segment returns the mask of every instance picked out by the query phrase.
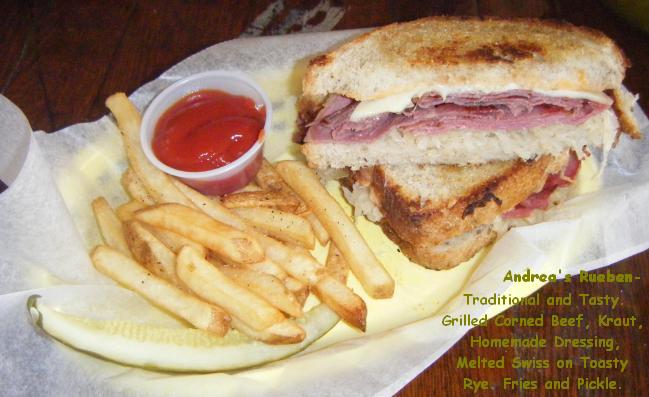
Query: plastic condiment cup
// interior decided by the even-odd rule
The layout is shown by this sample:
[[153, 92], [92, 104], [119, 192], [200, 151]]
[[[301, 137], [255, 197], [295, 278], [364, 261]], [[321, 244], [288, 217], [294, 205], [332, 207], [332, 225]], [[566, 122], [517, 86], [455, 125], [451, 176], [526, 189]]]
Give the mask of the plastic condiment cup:
[[[247, 185], [254, 177], [261, 166], [263, 158], [263, 147], [265, 136], [270, 130], [272, 115], [272, 105], [266, 94], [255, 81], [243, 73], [234, 71], [210, 71], [189, 76], [176, 82], [165, 89], [153, 100], [144, 113], [141, 128], [141, 145], [144, 153], [150, 162], [163, 172], [178, 178], [188, 185], [207, 195], [221, 195], [235, 191]], [[166, 165], [157, 158], [152, 148], [152, 143], [157, 123], [162, 114], [182, 98], [192, 93], [207, 89], [220, 90], [235, 95], [245, 96], [253, 100], [258, 108], [264, 106], [266, 117], [263, 128], [259, 133], [257, 141], [240, 157], [228, 164], [211, 170], [196, 172], [179, 170]]]

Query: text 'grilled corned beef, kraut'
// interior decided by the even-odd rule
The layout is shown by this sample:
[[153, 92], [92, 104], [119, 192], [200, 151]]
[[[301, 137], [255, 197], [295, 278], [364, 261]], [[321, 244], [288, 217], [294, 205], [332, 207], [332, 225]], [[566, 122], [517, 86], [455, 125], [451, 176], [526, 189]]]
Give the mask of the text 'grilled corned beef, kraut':
[[453, 130], [464, 129], [491, 131], [496, 130], [515, 130], [560, 124], [577, 125], [607, 109], [611, 106], [585, 99], [550, 96], [527, 90], [511, 90], [498, 93], [465, 93], [451, 94], [445, 97], [433, 92], [414, 98], [412, 106], [399, 113], [383, 113], [355, 121], [351, 121], [351, 116], [359, 102], [341, 95], [331, 95], [313, 121], [307, 125], [307, 131], [304, 142], [315, 142], [338, 141], [343, 142], [369, 142], [379, 138], [393, 127], [403, 132], [418, 134], [438, 134]]

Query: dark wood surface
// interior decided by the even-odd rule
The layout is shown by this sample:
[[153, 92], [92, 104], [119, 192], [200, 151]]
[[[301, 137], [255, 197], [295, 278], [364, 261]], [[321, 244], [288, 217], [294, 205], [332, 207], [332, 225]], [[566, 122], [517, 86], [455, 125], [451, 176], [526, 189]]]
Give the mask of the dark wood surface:
[[[117, 91], [131, 92], [184, 58], [210, 45], [240, 36], [272, 2], [268, 1], [119, 1], [111, 2], [37, 1], [4, 1], [1, 7], [4, 11], [0, 23], [0, 92], [19, 106], [27, 116], [34, 129], [53, 131], [72, 124], [94, 120], [106, 113], [103, 102], [108, 95]], [[521, 328], [502, 328], [490, 321], [487, 326], [476, 328], [400, 392], [401, 396], [471, 395], [462, 386], [463, 377], [487, 380], [490, 388], [477, 395], [553, 395], [549, 392], [505, 391], [502, 387], [503, 377], [537, 380], [608, 376], [622, 383], [622, 389], [611, 392], [570, 390], [556, 395], [646, 395], [649, 388], [649, 353], [647, 328], [619, 328], [597, 329], [598, 337], [614, 337], [621, 349], [605, 354], [582, 348], [532, 350], [528, 349], [505, 349], [501, 351], [471, 348], [470, 337], [523, 337], [532, 335], [531, 331]], [[342, 15], [334, 29], [369, 27], [438, 14], [520, 16], [562, 19], [601, 30], [617, 41], [633, 64], [624, 83], [630, 90], [640, 94], [642, 107], [649, 111], [649, 80], [646, 75], [649, 70], [649, 35], [631, 26], [597, 1], [549, 1], [462, 0], [458, 1], [358, 1], [330, 2]], [[620, 296], [623, 303], [614, 313], [620, 316], [635, 315], [641, 322], [649, 319], [649, 254], [645, 252], [615, 264], [614, 271], [632, 273], [641, 279], [628, 285], [603, 284], [598, 286], [560, 283], [547, 285], [540, 290], [541, 296], [561, 296], [571, 292], [575, 298], [580, 293]], [[496, 358], [500, 356], [549, 359], [583, 355], [628, 358], [631, 364], [623, 374], [614, 371], [573, 369], [456, 369], [459, 356]], [[322, 4], [318, 1], [287, 1], [283, 2], [269, 23], [257, 31], [263, 34], [282, 34], [320, 26], [325, 16], [324, 11], [309, 14], [307, 23], [301, 23], [299, 17]], [[550, 339], [553, 335], [584, 337], [595, 332], [574, 328], [557, 329], [547, 326], [535, 332]], [[541, 308], [520, 306], [507, 310], [507, 316], [536, 316]], [[554, 309], [552, 313], [568, 316], [589, 313], [578, 305]]]

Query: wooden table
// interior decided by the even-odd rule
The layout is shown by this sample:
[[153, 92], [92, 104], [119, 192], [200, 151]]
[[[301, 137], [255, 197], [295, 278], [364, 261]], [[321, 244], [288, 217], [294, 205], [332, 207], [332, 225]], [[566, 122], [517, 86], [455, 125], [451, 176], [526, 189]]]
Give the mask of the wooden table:
[[[131, 92], [182, 59], [210, 45], [242, 35], [281, 34], [297, 31], [343, 29], [375, 26], [431, 15], [473, 15], [526, 16], [563, 19], [602, 30], [618, 42], [634, 65], [624, 82], [632, 92], [640, 93], [642, 107], [649, 111], [649, 35], [631, 26], [596, 1], [538, 1], [518, 2], [502, 0], [416, 1], [321, 1], [231, 1], [213, 2], [148, 1], [86, 2], [37, 0], [33, 2], [5, 1], [0, 26], [0, 55], [0, 92], [18, 105], [28, 117], [34, 129], [53, 131], [75, 123], [92, 121], [107, 113], [103, 103], [108, 95], [117, 91]], [[458, 357], [480, 355], [492, 358], [501, 356], [545, 359], [590, 354], [585, 348], [572, 348], [561, 352], [554, 350], [504, 349], [500, 351], [477, 350], [470, 345], [470, 337], [516, 337], [532, 336], [527, 330], [497, 327], [491, 320], [487, 326], [474, 329], [442, 357], [401, 391], [400, 396], [469, 395], [462, 387], [463, 377], [488, 380], [490, 389], [477, 395], [534, 395], [525, 391], [504, 391], [501, 384], [504, 377], [540, 380], [582, 376], [607, 376], [602, 370], [562, 369], [457, 369]], [[562, 296], [570, 292], [576, 297], [579, 293], [609, 294], [622, 297], [622, 308], [616, 309], [618, 315], [634, 315], [641, 321], [649, 320], [649, 254], [645, 252], [615, 264], [615, 271], [632, 273], [641, 279], [623, 287], [608, 284], [600, 286], [550, 284], [541, 289], [542, 296]], [[609, 354], [631, 359], [629, 367], [623, 374], [609, 373], [623, 383], [623, 389], [608, 393], [612, 395], [645, 395], [649, 389], [649, 337], [646, 327], [642, 329], [611, 328], [598, 331], [599, 337], [614, 337], [620, 345], [620, 350]], [[539, 308], [521, 306], [508, 309], [507, 316], [538, 316]], [[583, 310], [577, 305], [552, 311], [563, 316], [576, 316]], [[584, 336], [582, 330], [563, 328], [560, 336]], [[607, 395], [590, 391], [577, 392], [573, 389], [556, 395]], [[540, 330], [539, 335], [550, 337], [559, 331], [548, 326]]]

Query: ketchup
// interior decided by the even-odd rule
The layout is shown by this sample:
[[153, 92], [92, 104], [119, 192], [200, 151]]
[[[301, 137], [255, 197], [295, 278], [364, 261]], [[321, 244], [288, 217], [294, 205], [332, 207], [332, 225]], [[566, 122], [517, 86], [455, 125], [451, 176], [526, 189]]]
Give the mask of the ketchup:
[[205, 171], [221, 167], [234, 161], [240, 157], [254, 145], [265, 123], [266, 112], [263, 106], [259, 108], [251, 98], [233, 95], [219, 90], [200, 90], [182, 98], [163, 113], [155, 127], [152, 143], [153, 152], [160, 161], [173, 168], [184, 171]]

